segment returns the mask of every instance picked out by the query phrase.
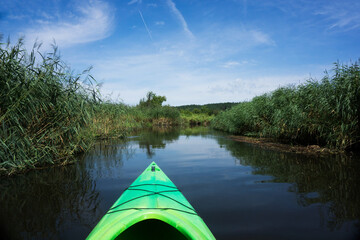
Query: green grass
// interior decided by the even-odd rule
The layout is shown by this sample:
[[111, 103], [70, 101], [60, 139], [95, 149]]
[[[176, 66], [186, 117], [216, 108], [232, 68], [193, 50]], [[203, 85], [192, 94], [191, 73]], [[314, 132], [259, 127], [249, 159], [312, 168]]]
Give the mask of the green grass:
[[348, 65], [341, 65], [337, 62], [331, 72], [331, 75], [327, 72], [321, 81], [309, 80], [305, 83], [298, 86], [281, 87], [274, 91], [254, 98], [249, 102], [244, 102], [237, 105], [228, 110], [221, 113], [211, 122], [213, 128], [222, 130], [237, 134], [276, 138], [285, 142], [304, 144], [315, 144], [340, 150], [344, 150], [360, 142], [360, 70], [358, 62]]

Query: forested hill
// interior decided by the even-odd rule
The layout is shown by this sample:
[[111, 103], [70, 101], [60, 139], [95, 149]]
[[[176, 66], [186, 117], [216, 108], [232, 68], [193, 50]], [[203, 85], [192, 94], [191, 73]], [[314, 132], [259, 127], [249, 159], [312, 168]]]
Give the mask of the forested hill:
[[181, 110], [188, 110], [193, 112], [193, 111], [197, 109], [200, 110], [205, 108], [208, 109], [213, 112], [217, 112], [229, 109], [233, 106], [239, 103], [236, 102], [227, 102], [223, 103], [213, 103], [201, 105], [198, 105], [195, 104], [178, 106], [175, 107]]

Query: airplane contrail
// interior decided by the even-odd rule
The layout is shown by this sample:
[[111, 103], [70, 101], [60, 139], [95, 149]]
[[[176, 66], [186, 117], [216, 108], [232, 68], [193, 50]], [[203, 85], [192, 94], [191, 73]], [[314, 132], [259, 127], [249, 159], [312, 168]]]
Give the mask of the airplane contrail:
[[150, 31], [147, 26], [142, 14], [140, 10], [139, 9], [139, 13], [143, 22], [146, 29], [148, 33], [151, 40], [152, 42], [153, 40], [153, 39]]

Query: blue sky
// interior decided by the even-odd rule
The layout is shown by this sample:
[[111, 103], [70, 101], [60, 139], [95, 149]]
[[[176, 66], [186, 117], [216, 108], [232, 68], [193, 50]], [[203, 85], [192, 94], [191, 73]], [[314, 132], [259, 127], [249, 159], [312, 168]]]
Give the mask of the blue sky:
[[360, 1], [354, 0], [207, 0], [86, 0], [63, 1], [57, 0], [37, 1], [1, 0], [0, 9], [0, 31], [5, 37], [10, 36], [14, 43], [19, 36], [25, 36], [26, 46], [30, 50], [36, 38], [43, 43], [42, 51], [49, 50], [54, 38], [59, 48], [63, 59], [75, 70], [79, 72], [93, 65], [92, 75], [103, 84], [101, 90], [104, 96], [120, 100], [128, 104], [136, 104], [149, 90], [167, 97], [167, 104], [174, 105], [243, 101], [285, 85], [302, 83], [311, 77], [320, 80], [325, 69], [331, 69], [335, 61], [346, 63], [360, 59]]

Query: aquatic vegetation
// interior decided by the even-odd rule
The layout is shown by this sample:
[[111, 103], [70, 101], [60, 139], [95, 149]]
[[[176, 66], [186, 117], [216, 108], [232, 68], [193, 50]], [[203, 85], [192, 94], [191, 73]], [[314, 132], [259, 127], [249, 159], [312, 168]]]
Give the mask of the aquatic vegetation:
[[144, 116], [140, 112], [135, 110], [135, 107], [130, 107], [122, 103], [102, 102], [96, 105], [93, 114], [85, 132], [90, 135], [90, 138], [94, 137], [103, 139], [106, 138], [121, 138], [136, 130], [143, 128], [144, 124]]
[[348, 65], [343, 65], [336, 63], [331, 73], [326, 72], [322, 80], [318, 81], [310, 79], [306, 83], [295, 86], [282, 87], [270, 93], [255, 97], [249, 102], [242, 102], [228, 110], [221, 113], [212, 121], [213, 128], [222, 130], [237, 134], [266, 137], [274, 138], [291, 143], [306, 144], [316, 144], [342, 150], [348, 149], [355, 145], [359, 144], [360, 138], [360, 70], [358, 62]]
[[143, 119], [143, 121], [157, 125], [178, 125], [180, 118], [180, 114], [179, 110], [173, 107], [167, 105], [163, 106], [161, 105], [166, 101], [166, 97], [157, 95], [151, 91], [147, 93], [146, 97], [140, 100], [139, 104], [135, 107], [135, 111], [141, 112]]
[[49, 53], [40, 53], [40, 44], [35, 44], [30, 54], [25, 50], [22, 38], [14, 46], [9, 42], [0, 44], [0, 174], [10, 174], [47, 165], [66, 164], [73, 161], [73, 156], [79, 153], [87, 151], [98, 138], [123, 137], [131, 132], [151, 125], [154, 119], [166, 118], [173, 122], [178, 121], [180, 114], [178, 110], [167, 106], [155, 105], [131, 107], [121, 103], [115, 103], [101, 100], [98, 86], [88, 69], [79, 74], [73, 72], [61, 59], [56, 46], [53, 46], [53, 51]]
[[183, 110], [181, 112], [181, 119], [182, 125], [186, 125], [186, 126], [190, 125], [191, 126], [201, 125], [206, 126], [210, 125], [211, 120], [214, 118], [214, 115], [210, 115], [206, 113], [194, 113], [189, 111]]
[[11, 172], [46, 164], [66, 163], [72, 155], [86, 150], [90, 145], [90, 139], [85, 138], [81, 134], [83, 127], [87, 125], [91, 117], [94, 103], [98, 101], [98, 93], [88, 69], [79, 74], [75, 74], [60, 58], [55, 45], [52, 53], [39, 53], [40, 45], [36, 44], [29, 55], [24, 49], [22, 38], [14, 46], [9, 42], [0, 44], [0, 151], [0, 167], [1, 171]]

